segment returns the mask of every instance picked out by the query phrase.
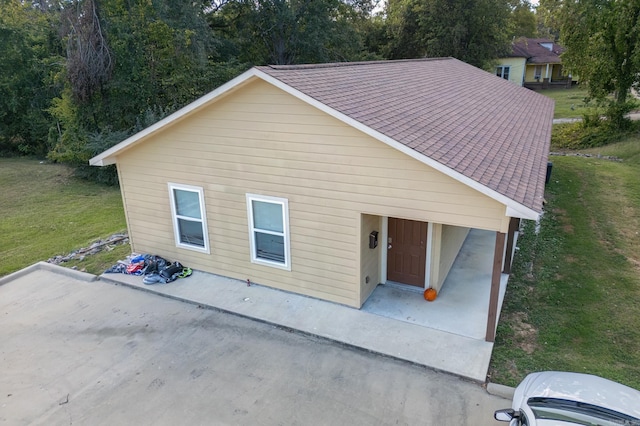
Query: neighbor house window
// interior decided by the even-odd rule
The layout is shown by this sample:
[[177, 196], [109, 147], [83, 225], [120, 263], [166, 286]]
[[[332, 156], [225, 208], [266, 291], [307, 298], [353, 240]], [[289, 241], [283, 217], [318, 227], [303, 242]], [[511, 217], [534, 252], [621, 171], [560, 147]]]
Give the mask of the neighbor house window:
[[290, 270], [289, 230], [288, 203], [287, 199], [250, 194], [246, 194], [250, 238], [251, 262]]
[[193, 186], [169, 183], [169, 188], [173, 222], [176, 245], [183, 248], [209, 253], [209, 248], [206, 218], [204, 204], [204, 194], [202, 188]]
[[534, 79], [538, 81], [541, 79], [542, 71], [542, 65], [536, 65], [534, 69]]
[[510, 66], [498, 66], [496, 71], [496, 75], [504, 79], [509, 80], [510, 68]]

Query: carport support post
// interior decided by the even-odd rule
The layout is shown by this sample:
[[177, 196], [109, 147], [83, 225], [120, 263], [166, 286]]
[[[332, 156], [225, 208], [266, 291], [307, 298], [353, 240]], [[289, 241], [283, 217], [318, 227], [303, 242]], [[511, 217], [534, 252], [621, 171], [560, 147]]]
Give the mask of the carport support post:
[[505, 244], [505, 233], [496, 232], [496, 240], [494, 254], [490, 295], [488, 316], [486, 334], [485, 340], [489, 342], [494, 342], [496, 329], [498, 304], [501, 276], [502, 263]]
[[513, 248], [515, 237], [515, 233], [519, 227], [520, 222], [519, 218], [511, 218], [510, 220], [507, 238], [503, 273], [510, 274], [512, 264]]

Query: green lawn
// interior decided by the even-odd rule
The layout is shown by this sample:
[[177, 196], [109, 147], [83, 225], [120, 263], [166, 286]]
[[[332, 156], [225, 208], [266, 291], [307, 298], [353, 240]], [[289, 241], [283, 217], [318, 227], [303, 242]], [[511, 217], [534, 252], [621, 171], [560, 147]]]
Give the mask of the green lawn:
[[[74, 179], [70, 169], [62, 165], [24, 159], [0, 159], [0, 260], [0, 276], [13, 272], [36, 262], [89, 245], [92, 241], [127, 230], [119, 188], [98, 185]], [[128, 246], [123, 246], [105, 255], [105, 264], [114, 261], [128, 251]], [[103, 263], [87, 269], [94, 273], [103, 268]]]
[[640, 389], [640, 138], [636, 138], [591, 152], [623, 158], [622, 162], [580, 157], [553, 157], [553, 175], [546, 192], [547, 203], [539, 234], [535, 235], [533, 224], [528, 222], [525, 233], [519, 241], [520, 249], [515, 259], [513, 274], [510, 279], [500, 320], [490, 369], [491, 381], [514, 386], [529, 372], [544, 370], [564, 370], [596, 374]]
[[587, 90], [580, 87], [573, 87], [570, 89], [549, 89], [537, 91], [537, 92], [555, 100], [555, 111], [554, 118], [581, 118], [583, 114], [590, 111], [592, 107], [592, 105], [587, 106], [584, 101], [587, 95]]

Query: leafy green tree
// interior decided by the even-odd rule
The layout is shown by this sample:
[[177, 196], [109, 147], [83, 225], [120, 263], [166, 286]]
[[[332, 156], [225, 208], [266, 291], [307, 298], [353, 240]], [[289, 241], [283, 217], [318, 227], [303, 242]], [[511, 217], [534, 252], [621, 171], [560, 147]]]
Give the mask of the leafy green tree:
[[537, 36], [537, 22], [536, 15], [531, 4], [528, 0], [511, 0], [510, 3], [511, 10], [510, 21], [510, 38], [527, 37], [532, 38]]
[[[97, 153], [95, 147], [107, 148], [133, 132], [137, 123], [146, 116], [149, 109], [167, 114], [185, 105], [236, 75], [243, 68], [234, 61], [223, 62], [216, 52], [217, 43], [205, 19], [205, 4], [196, 2], [173, 2], [169, 0], [148, 1], [144, 0], [104, 0], [99, 3], [94, 0], [76, 0], [64, 9], [64, 20], [67, 24], [61, 27], [62, 39], [66, 47], [66, 66], [57, 78], [67, 82], [67, 88], [54, 100], [50, 111], [57, 124], [50, 134], [52, 149], [49, 154], [50, 159], [74, 164], [85, 176], [91, 173], [102, 174], [97, 169], [85, 167], [88, 160]], [[110, 180], [108, 176], [99, 176], [99, 180]]]
[[560, 36], [560, 29], [561, 11], [563, 0], [539, 0], [538, 6], [536, 8], [537, 30], [540, 37], [551, 39], [557, 41]]
[[640, 0], [565, 0], [561, 15], [562, 42], [567, 49], [563, 56], [563, 61], [571, 71], [579, 76], [581, 81], [586, 82], [590, 96], [606, 106], [607, 124], [617, 129], [624, 129], [629, 123], [624, 116], [633, 107], [628, 101], [631, 87], [640, 85]]
[[494, 59], [508, 53], [509, 43], [509, 22], [511, 10], [508, 0], [389, 0], [387, 7], [387, 15], [390, 20], [390, 30], [393, 35], [388, 57], [393, 59], [400, 58], [436, 57], [451, 56], [479, 67], [488, 67]]
[[366, 57], [363, 46], [362, 36], [356, 29], [356, 24], [367, 18], [373, 6], [371, 1], [313, 0], [240, 0], [229, 2], [210, 18], [214, 26], [220, 29], [226, 38], [231, 41], [240, 62], [256, 64], [284, 64], [329, 62], [359, 59]]
[[402, 59], [423, 57], [427, 55], [420, 19], [422, 12], [421, 4], [415, 0], [387, 0], [385, 12], [388, 35], [389, 42], [383, 51], [386, 59]]
[[51, 120], [48, 111], [50, 99], [58, 93], [61, 87], [53, 78], [61, 67], [60, 51], [55, 41], [54, 32], [56, 25], [55, 15], [46, 10], [37, 9], [26, 3], [16, 0], [1, 0], [0, 5], [0, 153], [12, 154], [44, 155], [47, 151], [47, 135]]

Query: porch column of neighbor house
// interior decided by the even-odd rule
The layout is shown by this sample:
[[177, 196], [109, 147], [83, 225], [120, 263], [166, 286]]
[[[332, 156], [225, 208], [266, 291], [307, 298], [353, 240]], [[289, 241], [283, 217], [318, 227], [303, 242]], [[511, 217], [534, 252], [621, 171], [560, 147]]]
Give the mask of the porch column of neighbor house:
[[545, 76], [543, 79], [543, 81], [542, 88], [545, 89], [549, 88], [550, 77], [549, 70], [549, 64], [547, 63], [546, 65]]
[[495, 245], [491, 284], [486, 334], [485, 340], [489, 342], [494, 342], [496, 329], [499, 294], [500, 290], [501, 273], [503, 256], [505, 245], [505, 233], [496, 232], [496, 241]]
[[505, 255], [504, 263], [502, 272], [510, 275], [511, 271], [514, 244], [515, 234], [519, 227], [520, 222], [520, 218], [511, 218], [510, 221], [507, 236]]

